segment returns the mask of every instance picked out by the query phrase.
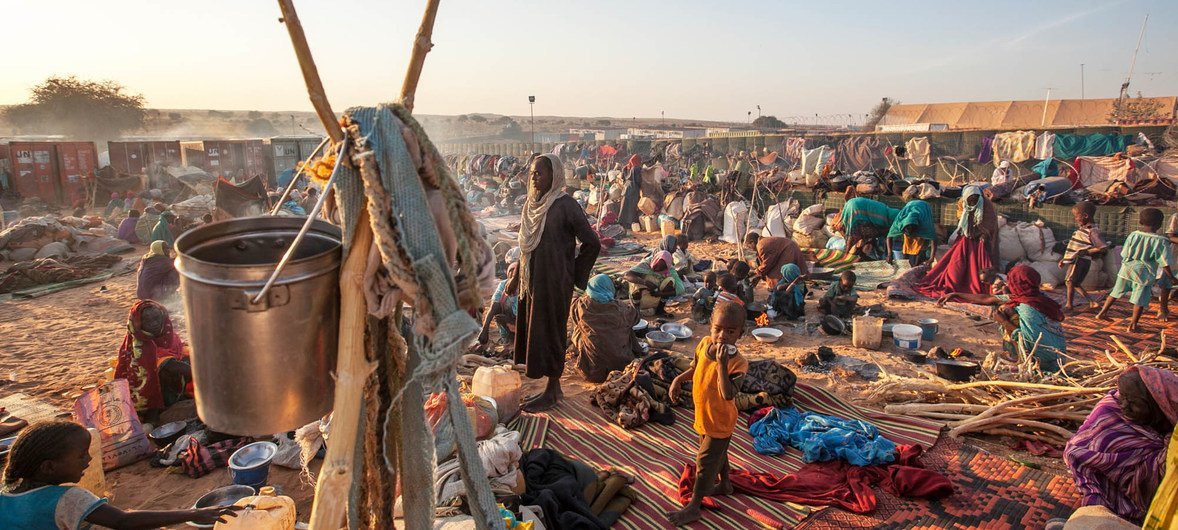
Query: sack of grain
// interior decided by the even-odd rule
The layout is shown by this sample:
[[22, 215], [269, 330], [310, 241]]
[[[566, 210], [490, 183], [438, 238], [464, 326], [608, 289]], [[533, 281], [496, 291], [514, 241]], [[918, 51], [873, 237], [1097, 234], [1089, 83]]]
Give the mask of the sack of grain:
[[1040, 221], [1033, 223], [1020, 222], [1016, 226], [1018, 237], [1028, 259], [1034, 261], [1058, 261], [1061, 257], [1052, 251], [1056, 241], [1053, 232]]
[[1024, 259], [1026, 255], [1016, 229], [1013, 225], [1005, 224], [1000, 216], [1000, 227], [998, 232], [999, 242], [999, 259], [1002, 261], [1014, 261]]
[[1064, 278], [1064, 272], [1060, 268], [1057, 261], [1034, 261], [1027, 264], [1040, 274], [1042, 286], [1047, 286], [1056, 287], [1063, 284]]

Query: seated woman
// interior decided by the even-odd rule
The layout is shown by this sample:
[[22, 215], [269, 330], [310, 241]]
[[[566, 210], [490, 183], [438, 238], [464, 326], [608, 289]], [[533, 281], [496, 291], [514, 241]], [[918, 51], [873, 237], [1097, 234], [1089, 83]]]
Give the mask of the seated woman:
[[131, 244], [139, 244], [141, 241], [136, 232], [136, 227], [140, 219], [140, 212], [136, 210], [130, 210], [127, 217], [119, 224], [116, 237]]
[[175, 267], [170, 246], [163, 241], [153, 241], [149, 248], [149, 252], [141, 258], [137, 275], [136, 297], [141, 300], [163, 300], [176, 292], [179, 286], [179, 275]]
[[1082, 496], [1082, 506], [1104, 506], [1120, 517], [1140, 527], [1165, 472], [1166, 446], [1178, 419], [1178, 375], [1168, 370], [1145, 366], [1131, 366], [1118, 379], [1117, 388], [1101, 399], [1065, 447], [1064, 459]]
[[518, 310], [518, 292], [508, 292], [508, 287], [510, 280], [516, 273], [518, 266], [518, 261], [509, 264], [506, 273], [506, 279], [499, 281], [492, 297], [491, 304], [484, 317], [482, 328], [477, 341], [480, 348], [485, 348], [489, 341], [490, 326], [493, 322], [499, 329], [501, 343], [512, 344]]
[[658, 251], [649, 261], [640, 263], [624, 274], [624, 278], [630, 285], [630, 300], [642, 311], [654, 310], [655, 316], [666, 317], [671, 315], [665, 311], [665, 305], [668, 298], [682, 295], [684, 291], [682, 280], [672, 266], [672, 258], [670, 253], [666, 251]]
[[1036, 270], [1026, 265], [1017, 265], [1008, 272], [1006, 285], [1010, 295], [997, 295], [962, 293], [950, 293], [943, 296], [937, 301], [938, 306], [953, 301], [958, 301], [999, 307], [994, 313], [995, 320], [1005, 328], [1004, 338], [1007, 351], [1017, 358], [1021, 357], [1020, 352], [1034, 355], [1042, 372], [1056, 372], [1060, 370], [1062, 354], [1066, 354], [1066, 341], [1061, 324], [1064, 314], [1058, 303], [1044, 295], [1040, 290], [1041, 277]]
[[605, 274], [598, 274], [589, 280], [585, 295], [574, 300], [571, 310], [572, 331], [569, 351], [578, 369], [587, 381], [598, 384], [604, 381], [612, 370], [623, 370], [629, 362], [643, 354], [633, 330], [639, 319], [638, 311], [633, 305], [616, 299], [614, 282]]
[[804, 316], [804, 305], [806, 292], [806, 287], [799, 268], [793, 263], [781, 266], [780, 271], [782, 277], [770, 292], [769, 297], [769, 308], [776, 314], [775, 318], [783, 318], [787, 320], [796, 320]]
[[936, 230], [932, 214], [932, 208], [925, 200], [910, 200], [900, 210], [888, 231], [886, 248], [887, 252], [887, 262], [892, 263], [895, 259], [894, 251], [900, 251], [901, 255], [914, 267], [922, 264], [931, 261], [935, 250]]
[[152, 230], [150, 237], [150, 241], [163, 241], [170, 246], [174, 244], [175, 240], [175, 234], [178, 230], [176, 225], [178, 220], [175, 214], [169, 211], [164, 211], [160, 215], [156, 224]]
[[119, 351], [114, 375], [116, 379], [126, 379], [137, 410], [144, 421], [155, 423], [161, 411], [188, 396], [188, 384], [193, 380], [186, 346], [175, 332], [167, 309], [157, 302], [150, 300], [140, 300], [133, 305], [128, 316], [127, 332]]

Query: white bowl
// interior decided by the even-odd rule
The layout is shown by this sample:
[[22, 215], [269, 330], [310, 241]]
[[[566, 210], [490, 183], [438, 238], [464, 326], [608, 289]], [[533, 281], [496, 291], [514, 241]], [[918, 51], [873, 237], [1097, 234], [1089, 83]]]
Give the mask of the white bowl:
[[783, 332], [779, 329], [767, 327], [753, 329], [751, 333], [756, 340], [763, 343], [775, 343], [783, 336]]
[[648, 321], [644, 319], [640, 319], [637, 324], [634, 325], [632, 329], [635, 331], [640, 331], [646, 329], [649, 325]]
[[692, 329], [683, 324], [677, 323], [665, 323], [660, 328], [661, 331], [671, 334], [678, 340], [683, 340], [692, 337], [693, 335]]

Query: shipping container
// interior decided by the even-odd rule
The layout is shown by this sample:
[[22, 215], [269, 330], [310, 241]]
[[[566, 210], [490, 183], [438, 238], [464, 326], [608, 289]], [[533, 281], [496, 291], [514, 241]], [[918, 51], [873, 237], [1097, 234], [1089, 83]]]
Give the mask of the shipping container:
[[274, 180], [285, 171], [295, 169], [298, 162], [308, 160], [322, 141], [323, 137], [315, 137], [309, 136], [301, 137], [286, 136], [270, 138], [270, 155], [271, 161], [269, 166], [273, 172], [271, 176]]
[[16, 192], [24, 198], [38, 197], [50, 204], [59, 204], [60, 200], [54, 143], [50, 142], [11, 142], [9, 146], [12, 184]]
[[58, 176], [60, 186], [62, 203], [68, 205], [74, 205], [88, 202], [90, 198], [87, 188], [88, 184], [92, 183], [95, 176], [94, 171], [97, 167], [97, 150], [93, 142], [60, 142], [55, 145]]
[[147, 168], [154, 164], [158, 164], [162, 166], [177, 166], [182, 163], [181, 150], [181, 145], [179, 141], [127, 141], [125, 142], [109, 142], [110, 163], [117, 173], [136, 175], [147, 174]]
[[221, 176], [241, 182], [252, 176], [264, 176], [268, 174], [265, 162], [265, 143], [258, 138], [248, 140], [206, 140], [198, 142], [182, 142], [183, 157], [185, 165], [199, 167], [215, 177]]

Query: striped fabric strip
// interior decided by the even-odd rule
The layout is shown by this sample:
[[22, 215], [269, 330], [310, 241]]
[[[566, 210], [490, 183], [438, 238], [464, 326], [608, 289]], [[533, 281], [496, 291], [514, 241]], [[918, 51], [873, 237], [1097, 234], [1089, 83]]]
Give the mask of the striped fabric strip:
[[[610, 468], [633, 477], [640, 500], [618, 521], [618, 527], [630, 529], [664, 528], [668, 526], [665, 513], [678, 509], [678, 479], [685, 464], [694, 460], [699, 438], [692, 428], [693, 412], [685, 408], [675, 408], [676, 422], [672, 427], [649, 423], [635, 430], [627, 430], [605, 420], [600, 410], [588, 403], [588, 394], [567, 397], [560, 407], [544, 418], [552, 420], [546, 427], [553, 435], [542, 437], [544, 446], [599, 468]], [[903, 444], [914, 443], [929, 447], [937, 440], [940, 428], [932, 422], [888, 415], [859, 408], [842, 401], [826, 390], [800, 385], [795, 388], [795, 402], [800, 408], [830, 415], [873, 422], [888, 439]], [[717, 499], [722, 509], [706, 512], [702, 521], [692, 528], [788, 528], [799, 525], [811, 512], [825, 508], [769, 501], [745, 495]], [[746, 417], [737, 426], [729, 451], [730, 461], [735, 468], [783, 475], [794, 472], [803, 465], [799, 451], [792, 450], [781, 456], [765, 456], [754, 452]]]
[[822, 249], [815, 253], [815, 267], [830, 268], [832, 273], [840, 273], [851, 268], [859, 261], [859, 257], [847, 251], [841, 250]]
[[520, 433], [520, 445], [525, 453], [532, 448], [543, 447], [550, 423], [550, 419], [545, 416], [540, 416], [521, 413], [506, 426], [510, 429]]

